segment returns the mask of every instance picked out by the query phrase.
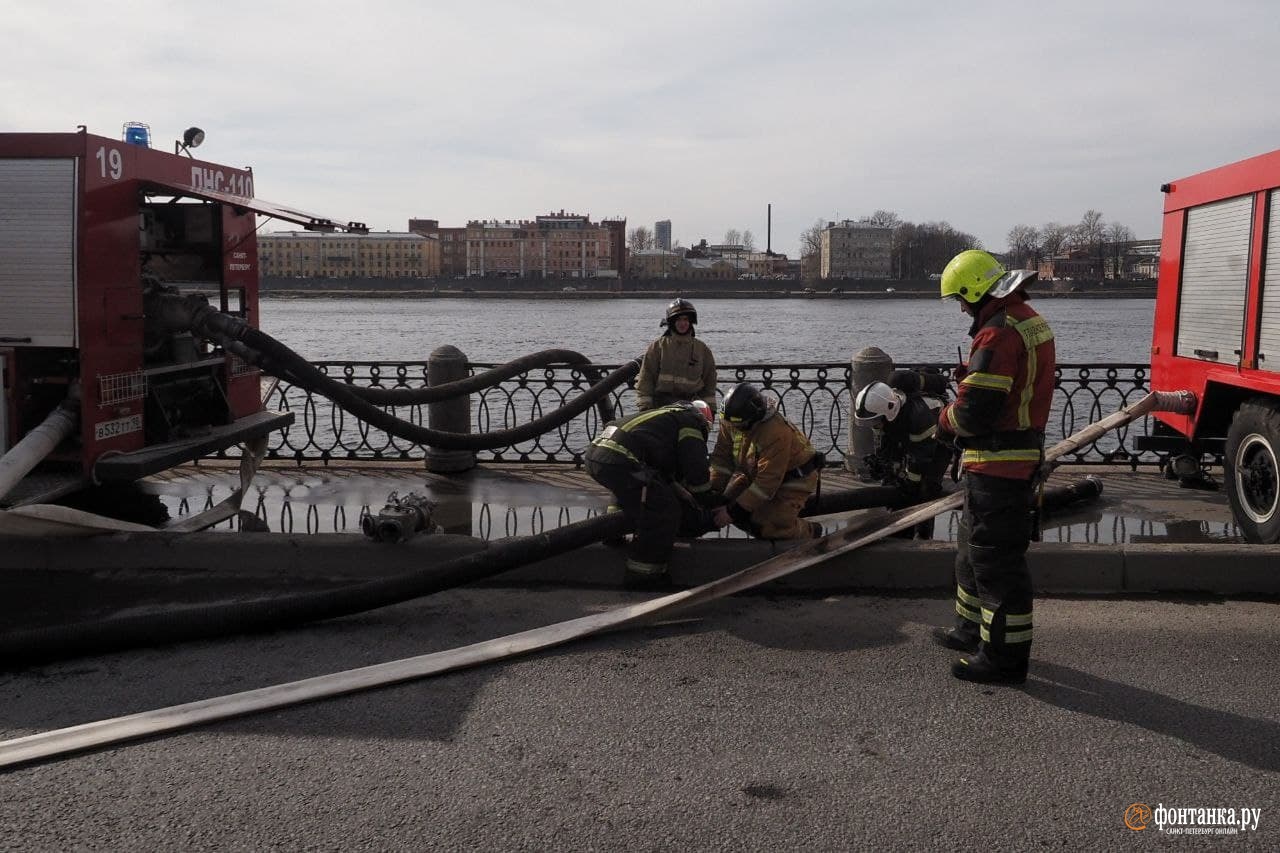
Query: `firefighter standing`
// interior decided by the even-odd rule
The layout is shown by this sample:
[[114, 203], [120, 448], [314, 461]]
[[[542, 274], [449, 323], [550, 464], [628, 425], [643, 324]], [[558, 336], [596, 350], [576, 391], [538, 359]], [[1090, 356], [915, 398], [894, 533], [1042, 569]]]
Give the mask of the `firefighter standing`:
[[676, 403], [636, 414], [608, 424], [585, 452], [585, 466], [590, 476], [613, 493], [618, 506], [634, 524], [635, 532], [626, 564], [626, 583], [631, 586], [660, 586], [669, 581], [667, 563], [677, 535], [700, 535], [711, 528], [710, 512], [693, 501], [709, 497], [710, 487], [706, 444], [713, 411], [701, 401]]
[[809, 496], [815, 492], [822, 460], [803, 433], [776, 410], [776, 403], [766, 400], [758, 389], [746, 382], [733, 387], [725, 397], [719, 433], [711, 457], [711, 489], [722, 494], [725, 504], [715, 510], [716, 527], [731, 523], [757, 537], [767, 539], [805, 539], [820, 535], [821, 527], [801, 519], [799, 514]]
[[[942, 494], [942, 479], [951, 463], [952, 448], [936, 439], [939, 412], [945, 404], [947, 381], [945, 375], [911, 370], [897, 370], [888, 382], [873, 382], [862, 389], [855, 398], [854, 417], [860, 423], [877, 431], [878, 447], [870, 466], [884, 485], [898, 488], [910, 503], [918, 503], [934, 499]], [[902, 538], [932, 539], [935, 519], [929, 519], [896, 535]]]
[[1054, 335], [1048, 323], [1029, 306], [1022, 287], [1037, 274], [1027, 270], [1006, 271], [989, 253], [969, 249], [950, 260], [941, 277], [941, 297], [957, 299], [964, 313], [972, 317], [970, 356], [955, 400], [942, 409], [938, 422], [940, 433], [953, 438], [962, 451], [965, 497], [956, 561], [956, 622], [951, 631], [937, 630], [935, 637], [947, 647], [970, 652], [953, 665], [952, 674], [961, 680], [1018, 685], [1026, 679], [1032, 638], [1032, 583], [1025, 556], [1032, 534], [1031, 510], [1034, 482], [1043, 457], [1044, 434], [1054, 387], [1056, 365]]
[[710, 348], [696, 337], [697, 312], [692, 303], [679, 297], [669, 304], [660, 325], [667, 327], [666, 333], [651, 344], [646, 351], [636, 383], [637, 407], [642, 411], [678, 401], [700, 399], [714, 410], [716, 389], [716, 364]]

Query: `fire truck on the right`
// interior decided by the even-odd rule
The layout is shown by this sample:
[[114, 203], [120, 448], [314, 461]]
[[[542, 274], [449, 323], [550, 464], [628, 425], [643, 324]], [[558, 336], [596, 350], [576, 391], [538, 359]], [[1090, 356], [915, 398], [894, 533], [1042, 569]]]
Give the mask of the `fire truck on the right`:
[[1226, 489], [1235, 519], [1247, 542], [1280, 543], [1280, 204], [1280, 151], [1275, 151], [1162, 185], [1165, 201], [1151, 360], [1151, 388], [1162, 391], [1188, 389], [1196, 394], [1197, 406], [1193, 414], [1156, 413], [1151, 435], [1138, 440], [1138, 448], [1171, 452], [1174, 470], [1197, 469], [1203, 454], [1222, 454]]

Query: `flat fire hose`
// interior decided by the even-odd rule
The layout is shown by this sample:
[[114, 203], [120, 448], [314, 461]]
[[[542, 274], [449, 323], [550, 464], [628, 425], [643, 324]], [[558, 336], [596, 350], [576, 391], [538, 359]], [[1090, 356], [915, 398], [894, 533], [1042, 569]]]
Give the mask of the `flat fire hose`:
[[[45, 732], [0, 742], [0, 769], [225, 719], [450, 672], [558, 646], [587, 636], [646, 622], [766, 583], [882, 539], [962, 505], [963, 494], [956, 493], [812, 540], [739, 572], [698, 587], [608, 611], [465, 646], [306, 679]], [[1049, 467], [1058, 458], [1100, 438], [1109, 431], [1155, 411], [1185, 411], [1196, 402], [1190, 392], [1155, 392], [1074, 434], [1046, 451], [1045, 464]]]

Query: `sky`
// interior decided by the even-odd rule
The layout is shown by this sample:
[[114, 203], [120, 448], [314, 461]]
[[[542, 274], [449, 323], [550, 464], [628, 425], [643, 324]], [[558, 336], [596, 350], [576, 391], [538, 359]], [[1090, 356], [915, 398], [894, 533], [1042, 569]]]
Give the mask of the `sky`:
[[197, 156], [220, 164], [253, 167], [258, 197], [380, 230], [405, 231], [409, 218], [431, 218], [453, 227], [475, 219], [528, 219], [554, 210], [628, 219], [628, 228], [669, 218], [680, 243], [720, 242], [728, 229], [752, 231], [760, 248], [766, 243], [766, 205], [773, 204], [773, 249], [797, 256], [802, 232], [818, 220], [855, 219], [883, 208], [913, 222], [945, 221], [999, 252], [1014, 224], [1075, 223], [1091, 208], [1143, 238], [1159, 237], [1162, 183], [1279, 148], [1280, 8], [1272, 0], [1015, 2], [883, 0], [596, 3], [402, 0], [184, 3], [0, 1], [0, 131], [70, 132], [85, 124], [91, 133], [118, 138], [123, 121], [144, 121], [163, 150], [193, 124], [207, 132]]

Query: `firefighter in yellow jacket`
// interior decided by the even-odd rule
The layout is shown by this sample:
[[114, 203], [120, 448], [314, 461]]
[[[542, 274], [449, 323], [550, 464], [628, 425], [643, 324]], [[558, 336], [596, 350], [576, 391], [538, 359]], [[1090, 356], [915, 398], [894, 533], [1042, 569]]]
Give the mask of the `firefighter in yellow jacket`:
[[820, 535], [821, 527], [801, 519], [799, 515], [807, 499], [815, 492], [822, 460], [803, 433], [778, 412], [774, 401], [767, 401], [759, 390], [750, 384], [743, 383], [733, 387], [725, 397], [720, 427], [710, 461], [712, 492], [722, 492], [725, 503], [715, 511], [715, 524], [720, 527], [730, 522], [757, 537], [767, 539], [807, 539]]
[[682, 298], [670, 302], [660, 325], [667, 327], [666, 333], [647, 348], [636, 383], [637, 409], [643, 411], [681, 401], [703, 400], [714, 412], [716, 404], [716, 364], [710, 348], [696, 337], [697, 312], [692, 303]]

